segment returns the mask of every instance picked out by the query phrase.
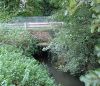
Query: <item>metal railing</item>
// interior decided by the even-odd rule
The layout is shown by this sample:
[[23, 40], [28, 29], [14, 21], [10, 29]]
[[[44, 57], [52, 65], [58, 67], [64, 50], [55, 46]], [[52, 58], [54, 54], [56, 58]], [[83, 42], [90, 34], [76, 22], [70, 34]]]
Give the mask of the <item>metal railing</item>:
[[52, 29], [60, 27], [62, 27], [64, 23], [62, 22], [54, 22], [51, 18], [45, 17], [16, 17], [7, 23], [0, 23], [0, 28], [9, 29], [21, 29], [19, 28], [26, 29], [30, 29], [39, 30], [37, 29], [41, 30], [48, 29]]
[[32, 30], [41, 29], [41, 30], [44, 29], [53, 29], [59, 27], [61, 27], [63, 24], [63, 22], [45, 22], [41, 23], [37, 22], [38, 23], [30, 22], [27, 22], [23, 23], [0, 23], [0, 28], [7, 29], [21, 29], [19, 28], [26, 29], [34, 29]]

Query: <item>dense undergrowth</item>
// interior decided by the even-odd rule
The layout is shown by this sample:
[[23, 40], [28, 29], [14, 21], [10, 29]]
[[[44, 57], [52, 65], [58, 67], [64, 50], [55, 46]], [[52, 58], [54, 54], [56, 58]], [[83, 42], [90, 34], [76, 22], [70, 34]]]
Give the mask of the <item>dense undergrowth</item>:
[[[91, 33], [95, 35], [96, 42], [94, 48], [95, 46], [94, 52], [96, 55], [94, 58], [96, 58], [96, 56], [98, 57], [97, 61], [98, 59], [98, 63], [100, 63], [100, 33], [99, 35], [100, 31], [100, 1], [98, 1], [92, 4], [93, 15], [95, 16], [92, 17], [93, 19], [91, 26]], [[85, 84], [85, 86], [100, 86], [100, 67], [94, 70], [92, 70], [86, 73], [88, 74], [85, 75], [80, 77], [80, 80], [84, 82]]]
[[32, 54], [34, 54], [37, 48], [36, 49], [36, 45], [37, 41], [33, 38], [32, 40], [32, 38], [27, 31], [11, 30], [4, 29], [0, 29], [0, 86], [56, 86], [55, 82], [53, 78], [50, 78], [49, 74], [45, 66], [42, 65], [37, 61], [33, 58], [30, 58]]
[[54, 84], [54, 80], [51, 78], [50, 78], [48, 73], [46, 69], [34, 59], [30, 59], [30, 58], [25, 56], [24, 54], [23, 56], [20, 50], [16, 48], [11, 45], [2, 44], [4, 45], [0, 45], [0, 85], [3, 86], [57, 86]]
[[38, 42], [38, 40], [33, 37], [29, 32], [29, 31], [21, 29], [22, 28], [18, 29], [18, 28], [13, 29], [15, 28], [11, 29], [0, 29], [0, 43], [5, 44], [9, 44], [16, 47], [21, 49], [22, 51], [23, 49], [23, 54], [27, 55], [28, 56], [32, 56], [32, 54], [34, 54], [37, 50], [37, 46], [36, 45]]
[[89, 28], [90, 28], [92, 17], [91, 19], [92, 13], [90, 10], [90, 6], [85, 4], [83, 4], [78, 8], [77, 9], [73, 15], [67, 15], [65, 19], [64, 18], [65, 24], [65, 26], [59, 30], [59, 32], [56, 37], [50, 45], [50, 46], [47, 47], [47, 49], [49, 48], [54, 55], [53, 56], [53, 60], [54, 58], [56, 62], [57, 60], [56, 65], [57, 65], [59, 69], [63, 70], [65, 72], [70, 71], [71, 74], [83, 73], [91, 69], [95, 69], [97, 62], [97, 58], [94, 58], [95, 54], [94, 53], [94, 47], [96, 40], [94, 39], [92, 34], [91, 33]]

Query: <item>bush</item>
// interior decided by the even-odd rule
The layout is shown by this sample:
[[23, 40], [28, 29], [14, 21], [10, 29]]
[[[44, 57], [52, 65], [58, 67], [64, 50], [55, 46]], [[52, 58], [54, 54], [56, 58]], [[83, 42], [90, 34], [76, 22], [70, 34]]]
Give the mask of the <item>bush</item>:
[[65, 22], [66, 24], [63, 29], [62, 27], [54, 40], [47, 48], [50, 48], [52, 53], [57, 56], [54, 57], [54, 59], [56, 58], [58, 68], [59, 68], [66, 72], [69, 71], [70, 71], [72, 75], [73, 74], [80, 73], [88, 70], [91, 69], [95, 68], [96, 60], [98, 58], [94, 58], [94, 53], [93, 48], [94, 50], [95, 39], [93, 39], [89, 29], [90, 28], [91, 20], [92, 18], [90, 17], [92, 14], [90, 10], [89, 11], [89, 6], [84, 4], [81, 6], [80, 6], [74, 14], [75, 15], [70, 16], [66, 16], [66, 20]]
[[11, 29], [0, 29], [0, 43], [7, 44], [9, 44], [17, 47], [18, 48], [22, 49], [24, 54], [28, 56], [30, 56], [36, 52], [37, 50], [37, 46], [36, 45], [38, 41], [26, 30], [22, 30], [21, 28], [17, 29], [13, 29], [15, 28]]
[[21, 51], [20, 53], [19, 50], [14, 47], [10, 45], [0, 45], [0, 86], [57, 86], [54, 84], [54, 80], [51, 78], [50, 78], [48, 73], [44, 67], [43, 69], [43, 66], [39, 64], [36, 60], [27, 58], [26, 56], [22, 55]]
[[81, 76], [80, 79], [82, 81], [85, 83], [85, 86], [100, 86], [100, 69], [97, 69], [93, 71], [89, 71], [89, 73], [84, 76]]
[[[100, 34], [99, 36], [100, 28], [100, 8], [99, 10], [100, 5], [100, 1], [94, 1], [93, 6], [92, 4], [93, 16], [94, 14], [93, 19], [91, 26], [91, 33], [94, 34], [94, 39], [95, 37], [96, 41], [94, 48], [95, 46], [94, 52], [96, 55], [94, 58], [98, 57], [98, 59], [97, 59], [100, 64]], [[100, 66], [99, 64], [99, 68], [98, 68], [94, 70], [89, 71], [89, 73], [85, 74], [85, 75], [80, 77], [80, 80], [84, 82], [85, 84], [85, 86], [100, 86]]]

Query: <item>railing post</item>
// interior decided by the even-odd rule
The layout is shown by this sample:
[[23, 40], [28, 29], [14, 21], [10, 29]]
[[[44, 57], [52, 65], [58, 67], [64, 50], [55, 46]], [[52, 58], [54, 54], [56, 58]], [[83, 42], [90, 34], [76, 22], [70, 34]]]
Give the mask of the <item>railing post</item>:
[[27, 23], [25, 21], [24, 25], [26, 31], [27, 28]]

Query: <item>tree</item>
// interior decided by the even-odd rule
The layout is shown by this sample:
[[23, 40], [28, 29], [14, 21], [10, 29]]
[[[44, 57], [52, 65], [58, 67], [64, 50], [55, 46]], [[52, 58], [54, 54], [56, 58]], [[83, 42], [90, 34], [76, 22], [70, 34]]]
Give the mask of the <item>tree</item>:
[[6, 20], [7, 20], [12, 17], [15, 16], [47, 16], [51, 15], [54, 10], [58, 9], [58, 6], [55, 6], [56, 3], [52, 3], [48, 0], [12, 0], [14, 1], [10, 0], [6, 0], [2, 1], [2, 0], [0, 2], [0, 18]]
[[2, 19], [7, 20], [9, 17], [14, 16], [17, 14], [20, 7], [19, 8], [20, 0], [12, 0], [14, 1], [10, 0], [0, 0], [0, 19], [2, 20], [4, 20]]

